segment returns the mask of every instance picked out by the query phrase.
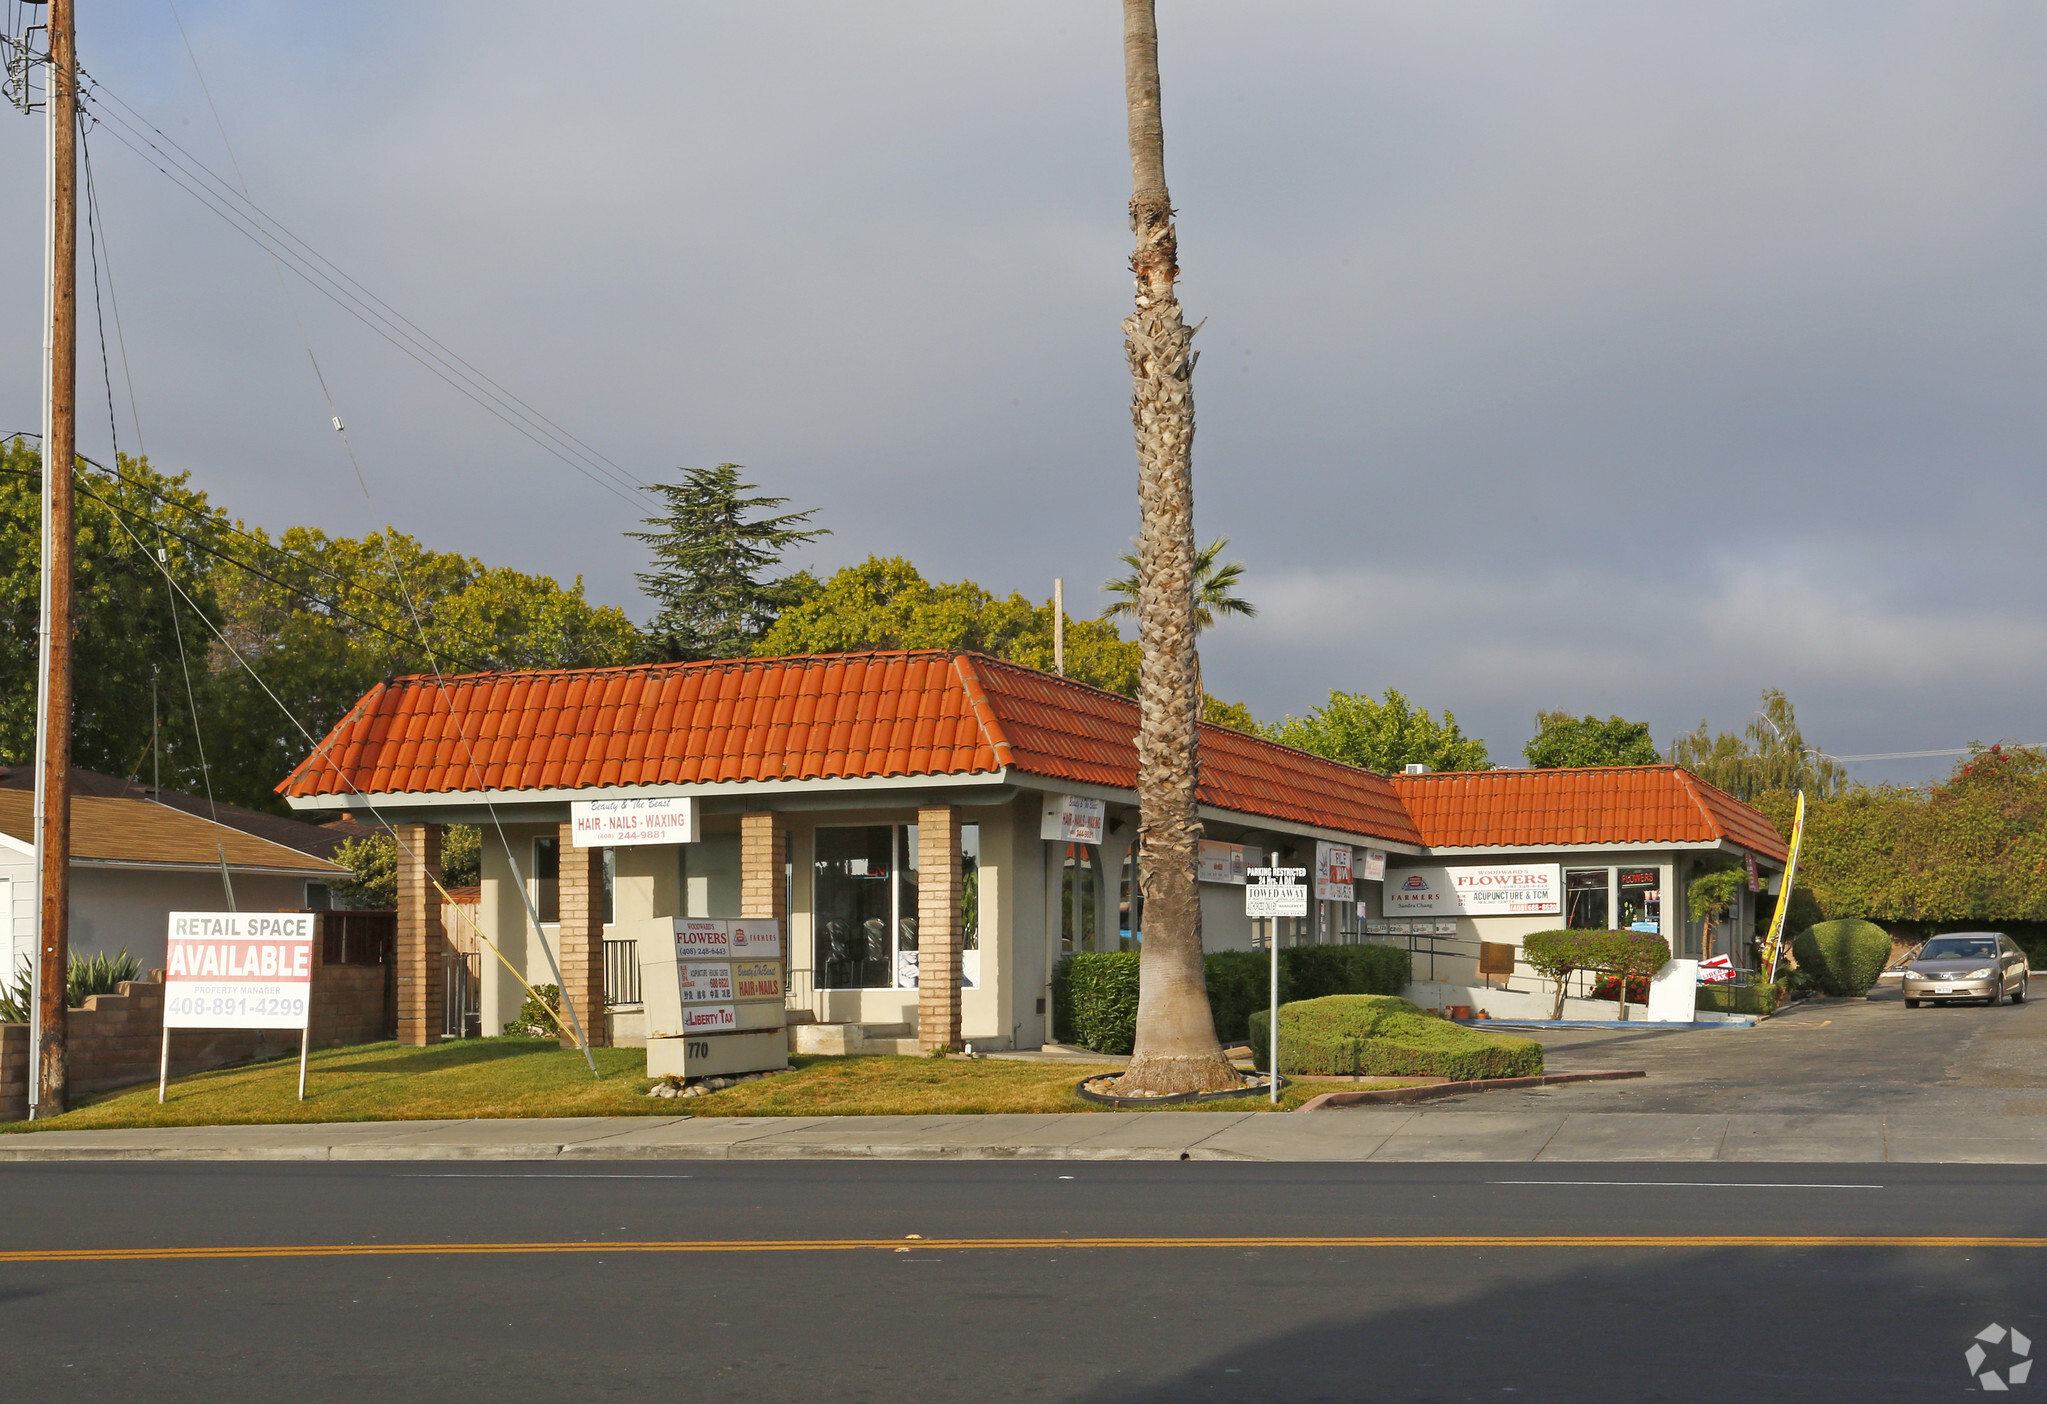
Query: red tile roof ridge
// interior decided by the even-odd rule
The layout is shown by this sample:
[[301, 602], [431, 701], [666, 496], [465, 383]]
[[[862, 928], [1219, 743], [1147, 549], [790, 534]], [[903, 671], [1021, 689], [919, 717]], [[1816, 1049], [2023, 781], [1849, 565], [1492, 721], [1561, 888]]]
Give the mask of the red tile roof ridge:
[[1421, 773], [1387, 772], [1389, 778], [1402, 782], [1417, 782], [1493, 775], [1584, 774], [1615, 772], [1683, 771], [1692, 775], [1681, 766], [1667, 761], [1647, 764], [1569, 767], [1495, 766], [1480, 770], [1432, 771]]

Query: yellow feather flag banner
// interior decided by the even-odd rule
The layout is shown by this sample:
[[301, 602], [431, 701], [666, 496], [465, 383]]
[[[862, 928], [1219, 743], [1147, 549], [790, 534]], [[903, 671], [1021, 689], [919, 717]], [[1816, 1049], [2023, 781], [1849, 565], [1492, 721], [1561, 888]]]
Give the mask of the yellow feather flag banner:
[[1783, 873], [1775, 911], [1762, 954], [1762, 964], [1768, 981], [1773, 982], [1782, 950], [1786, 923], [1790, 907], [1806, 816], [1806, 799], [1801, 789], [1798, 793], [1793, 831], [1791, 836], [1786, 867]]

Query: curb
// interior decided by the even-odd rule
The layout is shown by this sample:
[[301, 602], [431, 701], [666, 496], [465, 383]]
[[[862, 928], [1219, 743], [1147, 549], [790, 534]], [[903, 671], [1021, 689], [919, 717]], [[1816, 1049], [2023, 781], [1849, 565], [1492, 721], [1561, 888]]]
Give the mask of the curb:
[[1297, 1112], [1318, 1111], [1356, 1105], [1415, 1102], [1479, 1091], [1517, 1089], [1576, 1082], [1645, 1078], [1645, 1070], [1547, 1074], [1523, 1077], [1475, 1080], [1389, 1089], [1332, 1092], [1319, 1095], [1297, 1108]]

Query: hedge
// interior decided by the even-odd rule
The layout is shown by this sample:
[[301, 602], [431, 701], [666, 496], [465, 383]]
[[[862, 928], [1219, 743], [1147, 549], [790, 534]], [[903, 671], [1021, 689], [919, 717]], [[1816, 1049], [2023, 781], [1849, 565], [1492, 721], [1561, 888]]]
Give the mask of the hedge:
[[[1541, 1074], [1543, 1049], [1536, 1041], [1479, 1031], [1423, 1013], [1414, 1003], [1397, 997], [1345, 995], [1287, 1004], [1280, 1008], [1279, 1059], [1282, 1072], [1295, 1075], [1440, 1076], [1456, 1081]], [[1260, 1068], [1267, 1068], [1269, 1011], [1260, 1010], [1251, 1017], [1252, 1046]]]
[[1819, 923], [1795, 937], [1791, 946], [1799, 967], [1815, 975], [1826, 994], [1850, 998], [1863, 996], [1874, 984], [1889, 958], [1892, 942], [1886, 930], [1867, 921], [1846, 919]]
[[[1140, 953], [1108, 952], [1070, 954], [1059, 961], [1053, 972], [1054, 1039], [1110, 1054], [1128, 1054], [1134, 1046]], [[1411, 982], [1411, 955], [1405, 950], [1376, 945], [1301, 947], [1280, 952], [1281, 1004], [1339, 994], [1395, 995]], [[1206, 987], [1219, 1039], [1229, 1044], [1247, 1039], [1250, 1016], [1270, 1003], [1270, 965], [1267, 951], [1223, 951], [1204, 957]]]

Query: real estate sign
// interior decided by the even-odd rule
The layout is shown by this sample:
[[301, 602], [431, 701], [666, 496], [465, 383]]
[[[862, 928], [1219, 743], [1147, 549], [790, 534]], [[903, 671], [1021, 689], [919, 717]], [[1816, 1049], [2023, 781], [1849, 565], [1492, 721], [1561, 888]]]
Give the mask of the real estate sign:
[[305, 1030], [309, 1021], [316, 917], [311, 914], [174, 912], [170, 913], [164, 995], [164, 1028]]
[[1560, 909], [1560, 866], [1555, 863], [1493, 866], [1416, 867], [1388, 870], [1384, 887], [1384, 905], [1388, 916], [1417, 915], [1451, 915], [1484, 916], [1558, 913]]

